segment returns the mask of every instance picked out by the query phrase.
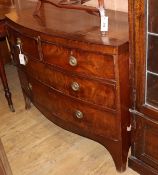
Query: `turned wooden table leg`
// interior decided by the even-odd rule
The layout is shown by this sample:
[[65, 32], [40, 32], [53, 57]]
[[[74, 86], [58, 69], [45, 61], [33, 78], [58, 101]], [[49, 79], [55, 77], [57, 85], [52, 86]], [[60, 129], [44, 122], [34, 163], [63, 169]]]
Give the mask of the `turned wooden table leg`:
[[5, 93], [5, 96], [6, 98], [11, 111], [14, 112], [15, 111], [13, 105], [11, 97], [11, 93], [10, 93], [8, 85], [6, 76], [3, 62], [1, 58], [0, 59], [0, 78], [1, 78]]

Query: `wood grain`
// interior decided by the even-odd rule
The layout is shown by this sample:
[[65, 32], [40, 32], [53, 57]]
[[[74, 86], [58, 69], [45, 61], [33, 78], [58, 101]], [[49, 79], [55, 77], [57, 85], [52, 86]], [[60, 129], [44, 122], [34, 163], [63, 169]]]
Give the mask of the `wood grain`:
[[[104, 147], [97, 143], [88, 139], [82, 137], [66, 131], [58, 127], [44, 117], [34, 106], [28, 111], [25, 110], [25, 105], [23, 102], [23, 98], [19, 82], [17, 78], [17, 74], [13, 66], [7, 66], [6, 69], [8, 77], [9, 84], [12, 91], [14, 104], [15, 104], [16, 112], [12, 114], [8, 109], [7, 103], [3, 95], [2, 86], [0, 83], [0, 136], [2, 139], [6, 152], [8, 158], [14, 175], [63, 175], [67, 174], [74, 175], [118, 175], [121, 173], [117, 173], [112, 159], [108, 151]], [[129, 168], [127, 168], [126, 172], [122, 173], [122, 175], [138, 175], [134, 171]]]
[[12, 6], [14, 4], [14, 0], [0, 0], [0, 5], [7, 6]]
[[0, 175], [12, 175], [12, 174], [9, 163], [8, 162], [5, 152], [4, 148], [2, 144], [1, 139], [0, 140]]
[[[132, 154], [129, 159], [129, 166], [138, 172], [143, 175], [158, 175], [158, 154], [157, 150], [158, 144], [157, 137], [158, 139], [158, 117], [157, 104], [158, 100], [157, 91], [157, 82], [157, 78], [150, 76], [157, 72], [157, 47], [158, 43], [155, 42], [157, 30], [157, 18], [158, 20], [157, 10], [158, 4], [156, 0], [149, 1], [139, 0], [129, 1], [129, 9], [130, 43], [131, 53], [130, 57], [131, 69], [131, 73], [133, 89], [133, 107], [134, 111], [132, 115], [132, 135], [131, 140], [132, 148]], [[154, 33], [151, 37], [149, 33]], [[150, 23], [147, 26], [147, 21]], [[150, 71], [152, 74], [148, 73]]]

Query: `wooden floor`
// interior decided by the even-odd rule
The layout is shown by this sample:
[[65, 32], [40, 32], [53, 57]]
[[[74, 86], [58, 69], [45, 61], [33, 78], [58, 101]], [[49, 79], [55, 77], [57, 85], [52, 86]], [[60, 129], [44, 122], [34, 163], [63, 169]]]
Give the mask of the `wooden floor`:
[[[101, 145], [95, 142], [77, 135], [64, 130], [55, 125], [49, 121], [33, 106], [32, 106], [31, 110], [27, 111], [24, 108], [24, 102], [22, 94], [20, 88], [19, 82], [17, 78], [17, 74], [14, 66], [9, 65], [6, 68], [10, 89], [12, 93], [12, 97], [16, 111], [15, 113], [11, 113], [8, 108], [7, 103], [5, 99], [2, 86], [0, 81], [0, 136], [2, 140], [10, 165], [14, 175], [114, 175], [121, 174], [116, 172], [114, 164], [112, 159], [110, 155], [106, 149]], [[127, 168], [126, 172], [121, 175], [138, 175], [134, 171], [129, 168]]]

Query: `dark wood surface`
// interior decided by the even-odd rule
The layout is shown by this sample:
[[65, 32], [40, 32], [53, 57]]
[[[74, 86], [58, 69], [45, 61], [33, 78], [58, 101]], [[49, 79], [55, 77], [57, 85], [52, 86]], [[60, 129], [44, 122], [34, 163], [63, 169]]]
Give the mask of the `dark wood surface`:
[[[139, 173], [143, 175], [154, 175], [158, 174], [158, 150], [157, 152], [158, 144], [158, 110], [156, 105], [158, 101], [157, 98], [157, 91], [154, 91], [157, 89], [156, 84], [157, 86], [156, 80], [149, 82], [150, 75], [146, 81], [148, 73], [146, 73], [146, 69], [156, 73], [157, 60], [153, 60], [156, 55], [157, 51], [154, 47], [157, 47], [157, 43], [152, 40], [149, 35], [149, 50], [147, 53], [147, 44], [146, 46], [147, 38], [147, 26], [146, 22], [147, 16], [147, 12], [146, 1], [142, 0], [137, 0], [135, 1], [130, 1], [130, 14], [131, 44], [131, 57], [130, 55], [131, 61], [131, 70], [132, 74], [131, 75], [134, 79], [131, 81], [133, 85], [133, 101], [132, 124], [132, 154], [129, 159], [129, 166], [135, 170]], [[153, 0], [154, 1], [149, 1], [149, 6], [150, 10], [149, 14], [149, 32], [157, 32], [155, 27], [158, 23], [157, 18], [157, 13], [155, 13], [155, 8], [158, 4], [158, 2]], [[148, 95], [152, 99], [156, 99], [151, 103], [148, 99]], [[148, 63], [146, 60], [146, 55], [148, 58]], [[152, 94], [152, 97], [149, 92], [149, 90]]]
[[4, 65], [8, 64], [12, 64], [13, 61], [9, 50], [8, 48], [8, 44], [6, 38], [2, 39], [1, 38], [0, 46], [0, 50], [4, 51], [2, 53], [1, 51], [1, 56], [3, 60]]
[[12, 8], [1, 5], [0, 6], [0, 20], [4, 20], [5, 18], [5, 14], [6, 14], [12, 11], [13, 9]]
[[13, 7], [14, 3], [14, 0], [0, 0], [0, 6], [11, 7]]
[[1, 139], [0, 140], [0, 175], [12, 175], [12, 172], [8, 161], [6, 156], [4, 148], [2, 144]]
[[[128, 18], [126, 13], [108, 10], [107, 9], [107, 14], [111, 20], [110, 20], [109, 24], [109, 28], [108, 37], [104, 36], [101, 36], [100, 27], [100, 21], [99, 14], [90, 14], [85, 11], [79, 11], [71, 9], [57, 10], [60, 9], [49, 4], [45, 3], [42, 9], [41, 7], [39, 16], [32, 17], [34, 9], [36, 4], [33, 3], [32, 6], [33, 8], [26, 9], [21, 10], [21, 9], [17, 7], [17, 12], [13, 12], [7, 15], [7, 17], [12, 19], [12, 21], [24, 27], [29, 28], [31, 27], [33, 30], [55, 36], [62, 36], [62, 38], [69, 38], [86, 42], [104, 45], [108, 45], [110, 49], [114, 50], [114, 46], [118, 46], [123, 44], [123, 43], [127, 42], [128, 34], [129, 34], [128, 29]], [[23, 2], [23, 6], [25, 6], [24, 4]]]
[[0, 2], [0, 39], [1, 37], [0, 42], [0, 50], [3, 50], [3, 52], [1, 52], [1, 57], [3, 60], [3, 62], [4, 64], [9, 63], [11, 62], [11, 58], [9, 57], [11, 57], [9, 52], [5, 36], [6, 36], [5, 23], [5, 14], [9, 13], [12, 9], [13, 11], [13, 9], [3, 5]]
[[[100, 32], [100, 19], [98, 15], [90, 14], [85, 11], [65, 10], [64, 11], [49, 4], [45, 4], [41, 9], [39, 17], [33, 15], [34, 7], [22, 11], [12, 12], [6, 15], [7, 26], [8, 32], [8, 36], [15, 62], [17, 66], [22, 89], [26, 104], [26, 109], [31, 108], [30, 101], [50, 120], [60, 126], [68, 130], [97, 141], [105, 146], [111, 154], [114, 160], [117, 170], [121, 172], [125, 170], [126, 166], [127, 156], [130, 144], [130, 135], [129, 96], [129, 55], [128, 32], [128, 14], [119, 12], [108, 11], [110, 24], [108, 35], [102, 36]], [[22, 52], [25, 56], [26, 65], [21, 65], [19, 61], [19, 48], [15, 45], [20, 44]], [[72, 57], [78, 62], [74, 65], [70, 64]], [[74, 83], [78, 83], [77, 90], [72, 89]]]
[[[5, 96], [6, 98], [11, 111], [14, 111], [13, 103], [12, 102], [11, 95], [8, 84], [6, 75], [5, 71], [3, 58], [2, 58], [4, 54], [2, 54], [2, 50], [0, 50], [0, 77], [4, 88], [5, 94]], [[5, 14], [11, 11], [12, 10], [8, 7], [0, 6], [0, 43], [2, 40], [2, 43], [4, 39], [7, 35], [5, 27]]]

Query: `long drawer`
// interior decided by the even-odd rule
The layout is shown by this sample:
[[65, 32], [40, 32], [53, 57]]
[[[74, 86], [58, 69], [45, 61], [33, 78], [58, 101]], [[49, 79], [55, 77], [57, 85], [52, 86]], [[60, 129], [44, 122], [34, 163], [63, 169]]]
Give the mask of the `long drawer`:
[[42, 42], [41, 47], [42, 45], [43, 58], [46, 63], [58, 66], [63, 68], [67, 70], [90, 76], [93, 76], [101, 78], [111, 79], [111, 80], [115, 79], [114, 60], [113, 56], [109, 55], [105, 55], [93, 52], [88, 52], [80, 50], [69, 48], [64, 47], [53, 44], [49, 44], [44, 42]]
[[61, 92], [74, 97], [97, 105], [100, 106], [114, 110], [116, 109], [116, 93], [115, 84], [103, 83], [93, 80], [86, 79], [86, 78], [66, 73], [68, 72], [63, 72], [63, 70], [56, 69], [51, 66], [48, 66], [43, 63], [36, 60], [29, 59], [26, 67], [27, 71], [27, 73], [34, 77], [40, 81], [41, 81]]
[[32, 86], [32, 91], [33, 97], [32, 97], [34, 104], [39, 105], [39, 106], [44, 108], [49, 111], [52, 115], [65, 121], [85, 131], [89, 132], [90, 130], [96, 134], [96, 135], [105, 137], [106, 136], [110, 138], [114, 139], [118, 138], [118, 131], [117, 118], [115, 114], [104, 111], [99, 110], [83, 103], [81, 103], [71, 98], [60, 93], [55, 91], [49, 87], [46, 86], [41, 83], [30, 77], [29, 81]]

